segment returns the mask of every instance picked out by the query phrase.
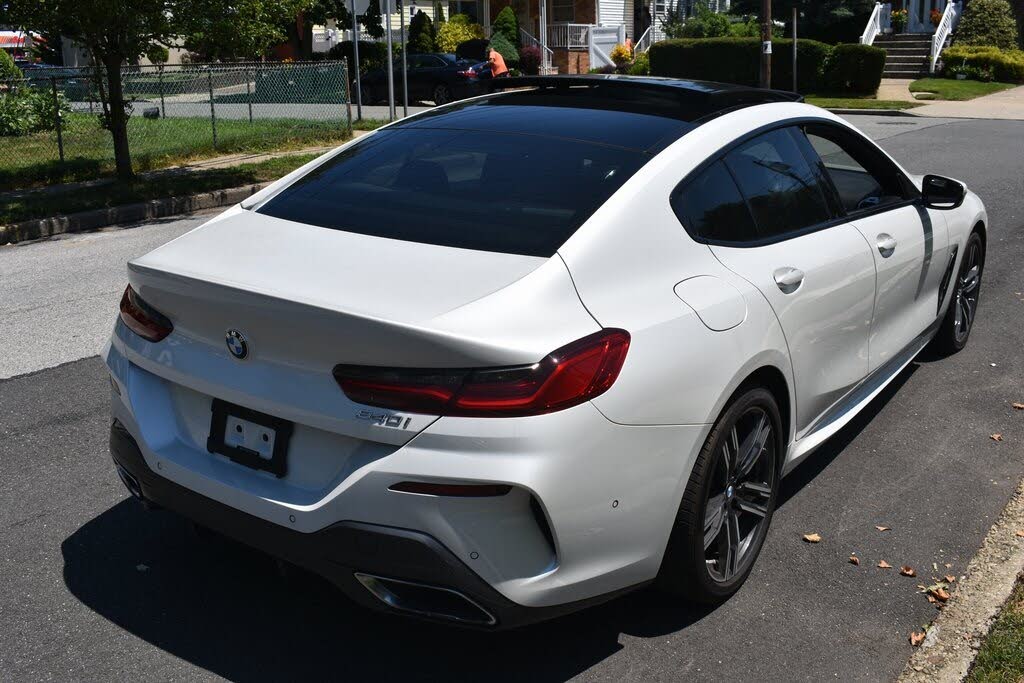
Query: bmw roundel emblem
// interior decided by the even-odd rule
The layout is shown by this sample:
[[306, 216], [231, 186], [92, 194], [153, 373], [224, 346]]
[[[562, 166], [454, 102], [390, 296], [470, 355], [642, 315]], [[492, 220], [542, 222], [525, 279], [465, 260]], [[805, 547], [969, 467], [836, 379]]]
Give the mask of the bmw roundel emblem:
[[248, 345], [245, 339], [241, 333], [234, 329], [229, 329], [226, 334], [225, 340], [229, 351], [236, 358], [240, 360], [245, 358], [248, 354]]

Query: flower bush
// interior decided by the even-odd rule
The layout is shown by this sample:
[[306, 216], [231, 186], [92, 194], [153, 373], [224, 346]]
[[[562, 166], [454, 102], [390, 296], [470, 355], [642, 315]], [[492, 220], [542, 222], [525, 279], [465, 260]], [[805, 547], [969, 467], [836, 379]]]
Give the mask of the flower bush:
[[454, 53], [459, 44], [469, 40], [484, 38], [484, 28], [480, 25], [472, 22], [470, 18], [464, 14], [452, 15], [449, 20], [437, 26], [436, 47], [439, 51], [447, 53]]
[[632, 55], [630, 50], [624, 44], [616, 44], [612, 49], [609, 56], [619, 70], [623, 70], [632, 62]]

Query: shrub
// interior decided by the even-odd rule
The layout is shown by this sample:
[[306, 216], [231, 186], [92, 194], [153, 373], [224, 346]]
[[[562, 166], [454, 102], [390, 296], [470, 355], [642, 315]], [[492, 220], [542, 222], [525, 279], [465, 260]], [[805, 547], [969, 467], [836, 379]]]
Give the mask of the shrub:
[[438, 27], [436, 41], [436, 47], [439, 51], [449, 53], [455, 52], [459, 44], [474, 39], [484, 39], [484, 28], [478, 24], [472, 23], [469, 17], [464, 14], [457, 14], [452, 16], [448, 20]]
[[696, 6], [696, 14], [683, 22], [678, 37], [687, 38], [708, 38], [728, 36], [730, 32], [730, 21], [726, 15], [714, 12], [702, 3]]
[[[975, 70], [977, 74], [990, 74], [992, 79], [1005, 82], [1024, 82], [1024, 51], [1016, 50], [1001, 50], [993, 46], [971, 46], [956, 44], [943, 51], [942, 56], [945, 73], [949, 75], [955, 75], [955, 68], [963, 69], [965, 67]], [[972, 73], [967, 70], [963, 73]]]
[[499, 33], [505, 36], [513, 46], [519, 46], [519, 27], [517, 18], [514, 12], [510, 6], [505, 6], [498, 14], [494, 20], [491, 27], [491, 33], [492, 37]]
[[879, 86], [886, 59], [886, 50], [872, 46], [857, 44], [839, 44], [833, 48], [827, 70], [828, 86], [837, 90], [862, 94], [871, 94], [876, 92]]
[[[360, 75], [372, 70], [383, 68], [387, 60], [387, 52], [386, 43], [373, 41], [359, 41], [359, 54], [360, 60], [359, 67]], [[328, 53], [328, 58], [334, 60], [345, 59], [349, 65], [350, 72], [353, 64], [353, 41], [343, 41], [332, 47]], [[398, 50], [392, 53], [398, 56]]]
[[21, 71], [16, 65], [13, 59], [6, 50], [0, 50], [0, 80], [22, 79], [23, 75]]
[[56, 129], [56, 111], [58, 107], [62, 116], [66, 116], [71, 110], [69, 102], [63, 94], [58, 92], [56, 104], [52, 92], [48, 89], [34, 89], [25, 88], [0, 94], [0, 136], [15, 136]]
[[435, 48], [434, 33], [433, 24], [431, 20], [422, 10], [418, 10], [412, 18], [410, 22], [407, 44], [408, 51], [411, 53], [426, 53], [433, 52]]
[[983, 45], [994, 46], [1006, 50], [1013, 50], [1018, 45], [1018, 31], [1013, 12], [1007, 0], [971, 0], [966, 6], [955, 35], [955, 43], [966, 45]]
[[541, 51], [539, 47], [532, 45], [527, 45], [520, 50], [520, 68], [525, 75], [538, 75], [540, 71], [540, 67], [542, 59]]
[[630, 75], [641, 76], [650, 75], [650, 63], [648, 53], [637, 53], [633, 63], [629, 68], [628, 72]]
[[32, 112], [27, 98], [15, 93], [2, 93], [0, 97], [0, 136], [15, 136], [24, 135], [30, 132], [32, 120]]
[[[758, 84], [761, 43], [757, 38], [725, 37], [727, 38], [669, 40], [656, 43], [650, 50], [650, 71], [653, 75], [727, 82], [754, 86]], [[821, 90], [827, 87], [826, 69], [832, 50], [831, 46], [816, 41], [800, 39], [798, 43], [798, 89], [803, 92]], [[778, 39], [772, 42], [777, 56], [784, 55], [783, 59], [775, 58], [772, 65], [773, 87], [792, 89], [791, 39]]]
[[487, 48], [489, 41], [483, 38], [475, 38], [459, 44], [454, 52], [460, 59], [470, 59], [484, 62], [487, 58]]
[[503, 33], [493, 33], [490, 42], [490, 46], [500, 54], [502, 55], [506, 64], [510, 69], [514, 66], [518, 67], [519, 63], [519, 54], [515, 47]]
[[754, 16], [751, 16], [745, 21], [734, 22], [729, 25], [729, 35], [737, 37], [760, 37], [760, 26]]
[[630, 50], [623, 44], [616, 44], [612, 49], [609, 56], [617, 68], [621, 70], [625, 69], [630, 63], [632, 60], [632, 55]]
[[169, 59], [169, 51], [167, 47], [157, 44], [151, 44], [147, 49], [145, 54], [147, 59], [153, 64], [165, 64]]

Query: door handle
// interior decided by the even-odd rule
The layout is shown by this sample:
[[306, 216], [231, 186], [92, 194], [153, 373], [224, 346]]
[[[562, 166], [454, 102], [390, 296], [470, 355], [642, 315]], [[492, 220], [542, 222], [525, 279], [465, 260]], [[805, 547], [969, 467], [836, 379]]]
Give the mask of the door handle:
[[880, 233], [876, 239], [876, 245], [880, 254], [883, 258], [887, 258], [893, 254], [897, 245], [897, 241], [890, 235], [886, 233]]
[[791, 294], [798, 290], [805, 276], [804, 272], [796, 268], [790, 267], [784, 267], [776, 270], [773, 274], [774, 280], [781, 291], [786, 294]]

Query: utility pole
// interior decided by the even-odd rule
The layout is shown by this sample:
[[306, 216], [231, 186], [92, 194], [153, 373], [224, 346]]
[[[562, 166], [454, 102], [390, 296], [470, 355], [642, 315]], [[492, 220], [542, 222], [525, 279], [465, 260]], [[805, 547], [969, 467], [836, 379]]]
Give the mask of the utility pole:
[[771, 4], [771, 0], [762, 0], [762, 6], [761, 17], [762, 21], [761, 30], [761, 38], [762, 42], [760, 66], [760, 87], [765, 88], [771, 88], [772, 25]]

